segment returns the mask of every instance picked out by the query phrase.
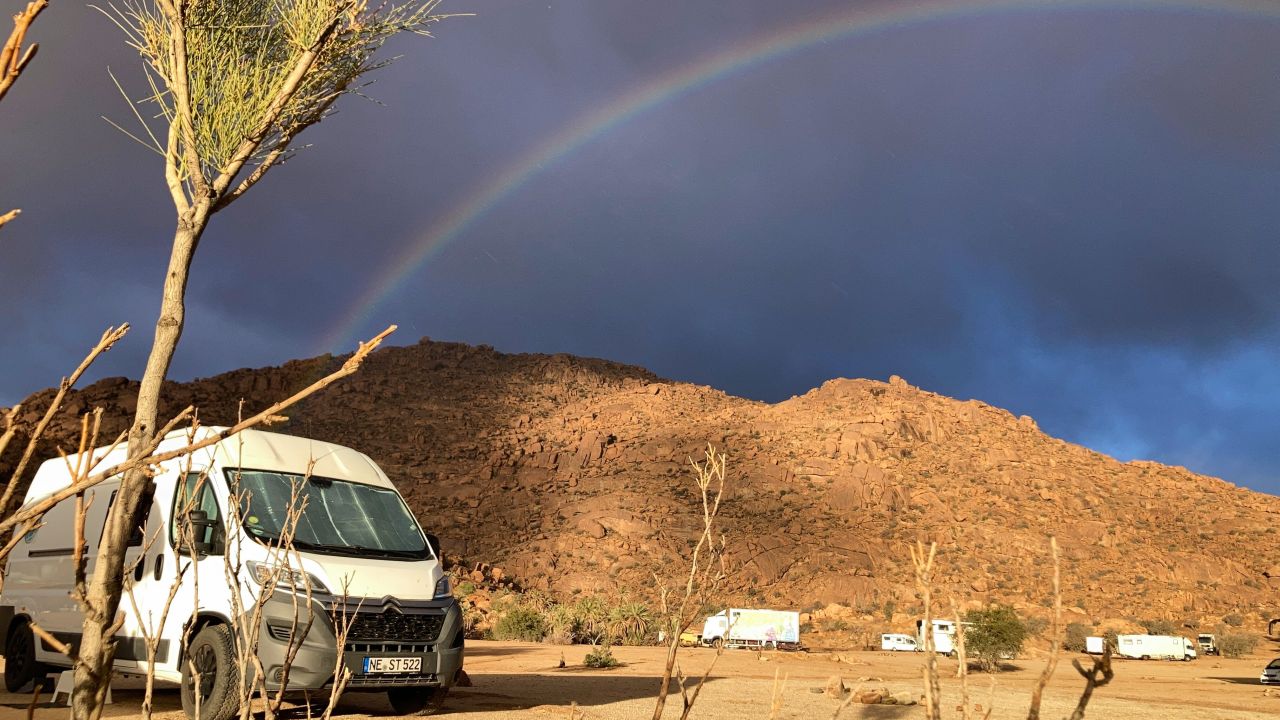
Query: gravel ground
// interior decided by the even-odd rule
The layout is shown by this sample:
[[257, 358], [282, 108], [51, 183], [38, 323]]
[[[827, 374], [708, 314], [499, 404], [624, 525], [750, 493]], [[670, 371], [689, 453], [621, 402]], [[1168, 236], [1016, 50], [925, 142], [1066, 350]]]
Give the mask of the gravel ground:
[[[570, 718], [576, 702], [586, 720], [650, 719], [663, 658], [661, 648], [614, 648], [622, 667], [601, 671], [581, 667], [586, 647], [469, 641], [466, 665], [474, 686], [454, 689], [447, 702], [444, 715], [469, 720]], [[691, 717], [711, 719], [768, 718], [777, 674], [782, 704], [776, 718], [831, 718], [842, 703], [818, 692], [832, 676], [840, 676], [846, 686], [885, 686], [891, 691], [920, 691], [921, 655], [869, 652], [815, 653], [758, 653], [729, 650], [719, 659]], [[1118, 720], [1241, 719], [1280, 718], [1280, 692], [1268, 696], [1257, 679], [1266, 657], [1235, 660], [1208, 658], [1191, 662], [1117, 661], [1115, 681], [1096, 692], [1087, 717]], [[1041, 660], [1027, 659], [995, 677], [976, 673], [970, 681], [971, 703], [981, 706], [976, 718], [993, 706], [992, 720], [1025, 718], [1030, 690], [1043, 665]], [[1083, 684], [1065, 656], [1045, 694], [1044, 718], [1068, 717]], [[380, 694], [350, 694], [334, 716], [350, 720], [393, 715]], [[124, 679], [114, 686], [115, 704], [108, 708], [106, 717], [135, 717], [141, 700], [140, 681]], [[922, 707], [850, 705], [839, 714], [841, 718], [924, 718]], [[961, 692], [954, 661], [941, 660], [944, 717], [958, 717]], [[170, 686], [157, 692], [157, 716], [170, 720], [182, 718], [176, 690]], [[683, 649], [680, 656], [688, 674], [700, 673], [715, 656], [710, 649]], [[0, 694], [0, 720], [23, 718], [29, 697]], [[36, 718], [65, 718], [66, 706], [44, 706], [37, 709]], [[670, 698], [664, 718], [679, 718], [681, 703], [678, 694]], [[294, 708], [289, 716], [306, 718], [305, 708]], [[557, 668], [562, 656], [567, 667]]]

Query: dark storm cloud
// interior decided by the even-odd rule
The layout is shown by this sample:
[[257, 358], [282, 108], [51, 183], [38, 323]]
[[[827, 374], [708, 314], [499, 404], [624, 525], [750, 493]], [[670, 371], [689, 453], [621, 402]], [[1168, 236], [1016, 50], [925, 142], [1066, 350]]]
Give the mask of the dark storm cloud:
[[[637, 115], [550, 164], [477, 221], [372, 313], [362, 336], [399, 322], [402, 343], [422, 335], [495, 345], [509, 351], [573, 352], [641, 364], [665, 375], [771, 401], [802, 392], [833, 376], [903, 377], [929, 390], [980, 399], [1035, 417], [1047, 432], [1123, 457], [1148, 457], [1280, 492], [1280, 453], [1274, 440], [1280, 396], [1280, 226], [1279, 21], [1177, 12], [1021, 11], [904, 26], [821, 44], [732, 74]], [[436, 40], [395, 42], [405, 59], [380, 74], [369, 92], [387, 106], [353, 101], [308, 137], [314, 145], [214, 222], [197, 257], [188, 330], [173, 371], [182, 379], [311, 353], [391, 260], [529, 148], [622, 93], [703, 57], [842, 7], [843, 3], [687, 2], [675, 10], [637, 12], [635, 2], [478, 2], [480, 16], [439, 25]], [[106, 324], [129, 320], [138, 331], [98, 372], [136, 375], [146, 349], [172, 216], [156, 161], [96, 117], [129, 118], [102, 68], [109, 63], [136, 90], [136, 62], [93, 10], [53, 8], [42, 19], [42, 56], [0, 109], [0, 163], [30, 171], [0, 176], [0, 198], [28, 212], [0, 235], [0, 293], [18, 351], [6, 354], [0, 401], [11, 401], [56, 379]]]

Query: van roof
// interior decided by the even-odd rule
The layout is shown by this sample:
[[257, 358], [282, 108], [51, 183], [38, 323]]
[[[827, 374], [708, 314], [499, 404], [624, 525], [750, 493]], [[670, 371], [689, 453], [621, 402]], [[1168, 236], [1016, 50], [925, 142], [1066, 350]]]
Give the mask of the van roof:
[[[203, 469], [214, 466], [306, 473], [309, 467], [311, 475], [392, 488], [392, 483], [368, 456], [350, 448], [318, 440], [253, 429], [248, 429], [194, 453], [191, 458], [192, 468]], [[26, 495], [27, 501], [46, 496], [70, 484], [70, 474], [62, 458], [54, 458], [41, 464]], [[107, 446], [89, 451], [100, 469], [104, 469], [125, 460], [128, 454], [128, 445], [123, 443], [113, 451]], [[189, 442], [188, 429], [170, 432], [159, 445], [159, 452], [177, 450]], [[227, 430], [221, 426], [202, 427], [195, 432], [196, 441]], [[178, 459], [165, 464], [171, 466], [184, 460]]]

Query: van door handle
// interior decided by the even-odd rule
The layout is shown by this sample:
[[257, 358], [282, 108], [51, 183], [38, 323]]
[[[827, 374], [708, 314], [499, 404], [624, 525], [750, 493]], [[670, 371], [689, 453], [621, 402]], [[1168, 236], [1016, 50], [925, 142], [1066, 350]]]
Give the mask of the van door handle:
[[161, 580], [163, 573], [164, 555], [162, 551], [156, 555], [153, 577], [156, 581]]

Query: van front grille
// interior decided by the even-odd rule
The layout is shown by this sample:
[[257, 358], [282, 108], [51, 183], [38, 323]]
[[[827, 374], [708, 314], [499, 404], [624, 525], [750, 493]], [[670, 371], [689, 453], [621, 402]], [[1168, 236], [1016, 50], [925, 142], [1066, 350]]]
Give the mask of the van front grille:
[[443, 627], [444, 617], [443, 613], [403, 614], [393, 611], [376, 613], [370, 612], [356, 613], [346, 637], [348, 643], [358, 643], [376, 641], [395, 641], [403, 643], [434, 643]]

